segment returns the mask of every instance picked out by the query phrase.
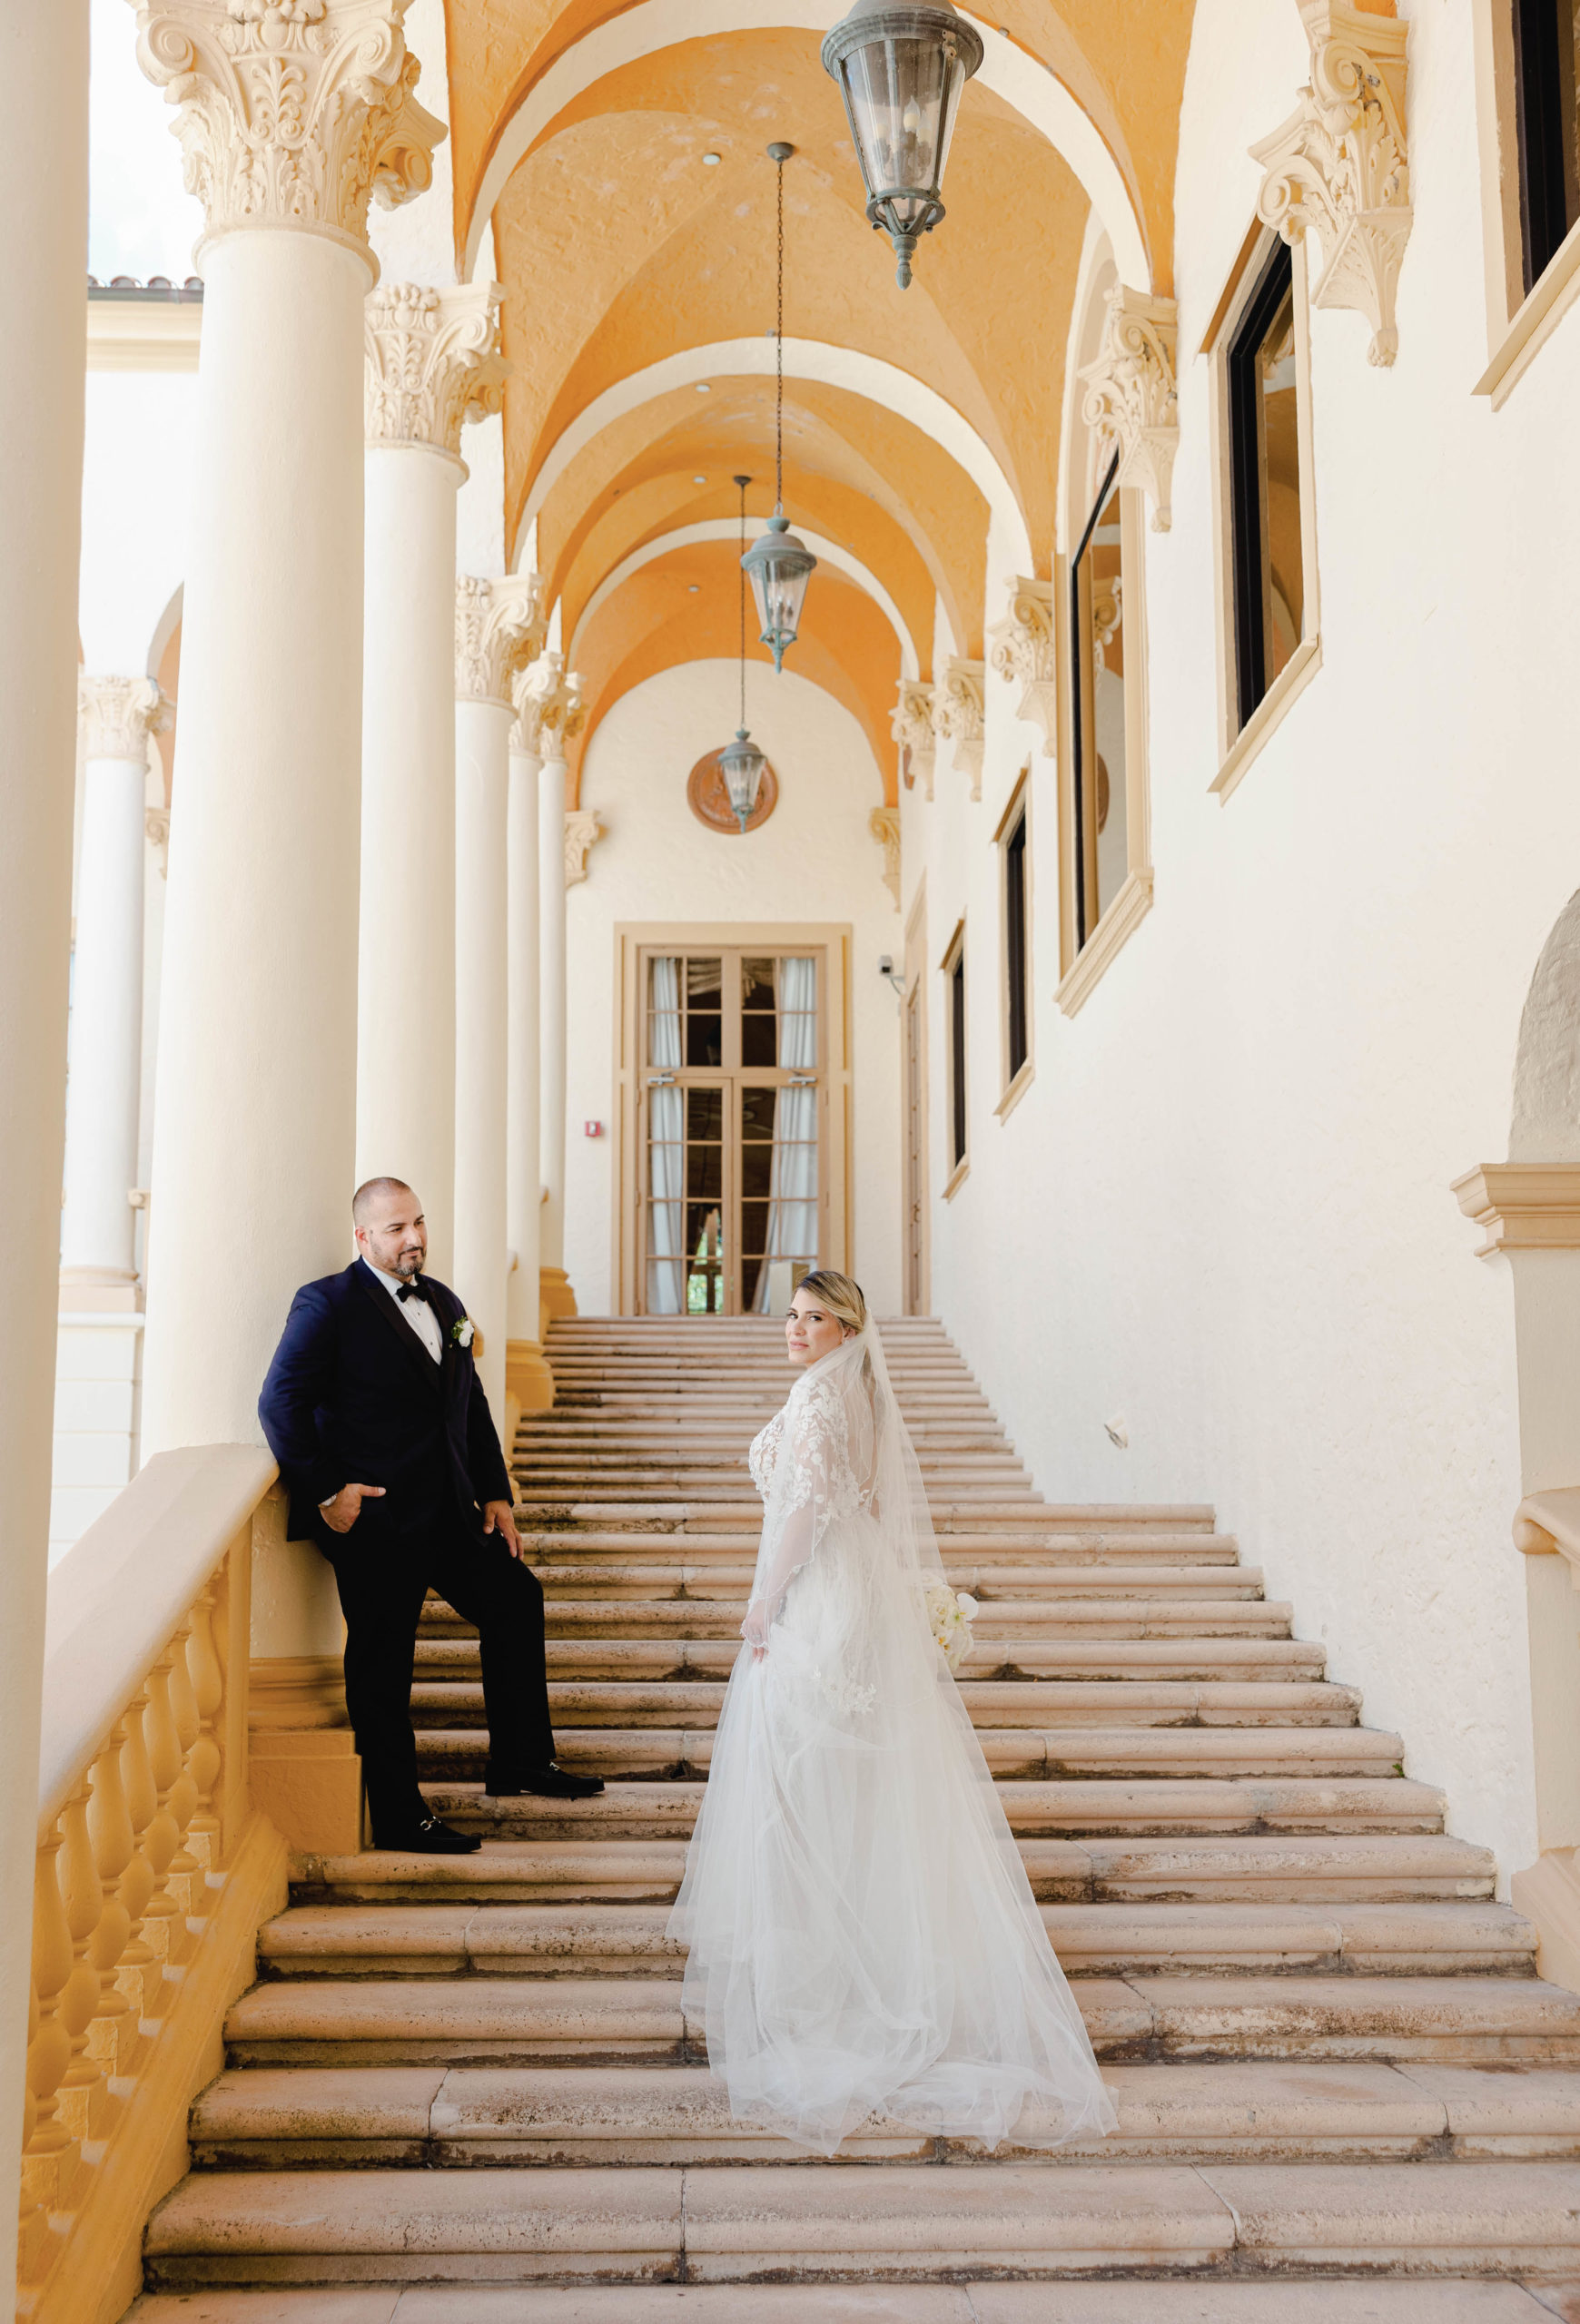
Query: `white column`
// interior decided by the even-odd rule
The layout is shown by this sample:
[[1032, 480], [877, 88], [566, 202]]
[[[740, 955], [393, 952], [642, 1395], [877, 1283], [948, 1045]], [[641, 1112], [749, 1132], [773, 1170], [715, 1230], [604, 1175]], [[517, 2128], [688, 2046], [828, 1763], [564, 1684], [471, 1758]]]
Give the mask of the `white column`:
[[426, 1207], [431, 1272], [446, 1281], [455, 1274], [456, 1006], [456, 751], [454, 657], [457, 492], [466, 472], [458, 452], [463, 422], [499, 407], [505, 369], [496, 350], [499, 290], [489, 284], [441, 290], [407, 284], [376, 290], [366, 303], [366, 554], [361, 828], [361, 915], [359, 956], [356, 1178], [391, 1174], [410, 1182]]
[[[0, 153], [0, 215], [6, 222], [8, 285], [19, 320], [0, 359], [0, 678], [7, 708], [5, 809], [0, 826], [0, 1171], [14, 1226], [0, 1315], [0, 1472], [5, 1486], [0, 1551], [0, 2184], [18, 2185], [27, 2021], [47, 1531], [65, 1064], [84, 365], [84, 256], [87, 230], [87, 10], [84, 0], [51, 0], [51, 5], [7, 7], [0, 47], [13, 99]], [[14, 2282], [18, 2207], [13, 2198], [0, 2207], [0, 2281]]]
[[541, 1175], [540, 909], [538, 783], [540, 763], [530, 743], [536, 733], [528, 671], [518, 675], [513, 694], [523, 713], [510, 731], [507, 854], [508, 901], [508, 1019], [507, 1233], [514, 1265], [508, 1279], [509, 1392], [517, 1419], [522, 1410], [548, 1409], [553, 1403], [553, 1383], [542, 1355], [540, 1272], [542, 1189]]
[[[220, 1441], [258, 1442], [257, 1392], [296, 1286], [346, 1263], [354, 1163], [363, 538], [363, 301], [374, 270], [364, 231], [372, 185], [392, 199], [427, 184], [439, 125], [415, 101], [399, 0], [320, 0], [312, 8], [235, 10], [209, 0], [145, 0], [138, 13], [142, 64], [177, 101], [187, 176], [206, 200], [205, 293], [165, 922], [152, 1182], [143, 1452]], [[340, 1636], [331, 1575], [315, 1550], [279, 1540], [259, 1561], [253, 1658], [319, 1657], [331, 1678]]]
[[455, 590], [456, 913], [456, 1285], [483, 1334], [480, 1375], [502, 1434], [507, 1429], [508, 809], [511, 662], [541, 644], [538, 578], [522, 575], [495, 581], [461, 577]]
[[143, 947], [148, 737], [169, 718], [157, 685], [148, 679], [84, 675], [78, 684], [85, 766], [72, 996], [61, 1280], [61, 1307], [105, 1312], [136, 1307], [135, 1214], [128, 1198], [136, 1183], [141, 1067]]
[[539, 829], [541, 1092], [540, 1169], [545, 1198], [542, 1208], [540, 1279], [545, 1317], [576, 1315], [576, 1302], [564, 1268], [564, 1201], [566, 1162], [566, 882], [565, 862], [566, 743], [579, 730], [585, 715], [575, 675], [566, 673], [561, 655], [550, 651], [529, 672], [518, 706], [540, 764], [538, 785]]

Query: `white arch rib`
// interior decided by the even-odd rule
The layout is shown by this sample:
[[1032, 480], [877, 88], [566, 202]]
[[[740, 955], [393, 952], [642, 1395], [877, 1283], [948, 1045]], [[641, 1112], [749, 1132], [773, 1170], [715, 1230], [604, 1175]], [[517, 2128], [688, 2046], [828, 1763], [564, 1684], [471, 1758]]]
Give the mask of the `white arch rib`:
[[[483, 176], [466, 251], [465, 275], [471, 279], [485, 228], [514, 167], [559, 113], [599, 80], [637, 59], [680, 43], [740, 30], [804, 29], [822, 34], [838, 10], [826, 0], [641, 0], [639, 5], [594, 28], [554, 62], [506, 125]], [[1049, 140], [1081, 182], [1109, 234], [1122, 281], [1140, 290], [1152, 287], [1145, 238], [1122, 174], [1101, 133], [1064, 84], [992, 25], [971, 15], [985, 44], [980, 80]]]
[[[856, 350], [787, 337], [784, 342], [785, 376], [844, 389], [904, 417], [949, 454], [976, 484], [1003, 527], [1014, 555], [1024, 560], [1032, 556], [1027, 527], [1016, 497], [997, 459], [964, 417], [935, 390], [896, 366]], [[721, 376], [774, 376], [775, 346], [771, 337], [726, 340], [679, 351], [620, 380], [596, 398], [571, 421], [550, 449], [537, 477], [522, 514], [520, 534], [523, 539], [550, 491], [571, 463], [607, 428], [633, 410], [678, 389]]]
[[[568, 663], [575, 667], [581, 641], [591, 620], [627, 579], [673, 549], [697, 544], [738, 540], [738, 519], [714, 519], [677, 528], [633, 551], [612, 569], [589, 597], [573, 634]], [[873, 600], [892, 625], [900, 646], [903, 677], [918, 679], [920, 667], [914, 641], [892, 596], [870, 569], [846, 548], [801, 526], [795, 533], [820, 560], [855, 582]]]

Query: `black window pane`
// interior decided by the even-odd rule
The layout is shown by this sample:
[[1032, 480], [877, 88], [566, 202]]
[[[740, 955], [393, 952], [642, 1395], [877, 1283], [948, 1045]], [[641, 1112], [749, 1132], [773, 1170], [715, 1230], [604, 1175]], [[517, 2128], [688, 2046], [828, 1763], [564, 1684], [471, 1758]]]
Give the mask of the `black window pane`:
[[685, 1091], [686, 1108], [686, 1132], [688, 1140], [721, 1142], [723, 1135], [723, 1091], [719, 1089], [693, 1089]]
[[743, 1089], [741, 1098], [743, 1140], [772, 1140], [778, 1093], [773, 1088], [747, 1088]]
[[689, 1011], [686, 1020], [686, 1062], [688, 1067], [716, 1068], [722, 1063], [722, 1017], [717, 1013]]
[[743, 1255], [741, 1263], [742, 1308], [744, 1313], [751, 1314], [755, 1308], [757, 1285], [763, 1262], [760, 1256]]
[[770, 1204], [765, 1200], [741, 1203], [741, 1246], [743, 1253], [762, 1253], [767, 1248]]
[[1513, 0], [1524, 287], [1528, 294], [1580, 217], [1580, 124], [1576, 110], [1576, 54], [1580, 33], [1573, 0]]
[[775, 1067], [778, 1061], [777, 1040], [777, 1019], [773, 1015], [760, 1012], [753, 1015], [743, 1014], [741, 1028], [742, 1062], [745, 1067]]
[[687, 1007], [717, 1009], [722, 1004], [722, 960], [716, 956], [702, 958], [688, 958], [686, 962], [685, 990]]
[[1247, 305], [1228, 353], [1230, 500], [1237, 724], [1247, 724], [1298, 641], [1303, 621], [1303, 566], [1294, 370], [1292, 264], [1289, 248], [1279, 241]]
[[1012, 1080], [1025, 1062], [1028, 1052], [1026, 931], [1025, 818], [1022, 812], [1006, 845], [1005, 863], [1006, 960], [1009, 1074]]
[[742, 1004], [744, 1010], [772, 1011], [776, 1005], [775, 960], [743, 960], [742, 966]]
[[771, 1189], [773, 1147], [769, 1143], [743, 1144], [741, 1162], [741, 1188], [744, 1197], [766, 1196]]
[[686, 1189], [688, 1196], [710, 1199], [716, 1204], [722, 1197], [723, 1149], [719, 1145], [693, 1145], [687, 1147]]
[[966, 1147], [965, 1037], [964, 963], [963, 951], [954, 962], [950, 980], [951, 1007], [953, 1130], [953, 1160], [957, 1165], [965, 1158]]

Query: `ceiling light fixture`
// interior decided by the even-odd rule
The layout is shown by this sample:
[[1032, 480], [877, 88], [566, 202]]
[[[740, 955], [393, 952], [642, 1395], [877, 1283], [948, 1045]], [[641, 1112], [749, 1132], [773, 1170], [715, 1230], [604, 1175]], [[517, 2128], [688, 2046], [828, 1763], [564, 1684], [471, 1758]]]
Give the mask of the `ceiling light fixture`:
[[742, 558], [743, 567], [751, 581], [760, 625], [761, 641], [771, 648], [776, 672], [782, 672], [784, 653], [795, 644], [807, 584], [818, 560], [791, 531], [783, 512], [784, 300], [785, 252], [784, 219], [784, 165], [795, 151], [792, 145], [775, 142], [766, 149], [777, 171], [776, 315], [775, 332], [776, 368], [775, 512], [765, 533]]
[[896, 255], [898, 286], [909, 288], [915, 244], [945, 216], [941, 184], [962, 92], [983, 62], [985, 49], [980, 33], [948, 0], [927, 0], [927, 5], [904, 5], [904, 0], [855, 0], [849, 12], [825, 36], [820, 52], [825, 69], [839, 84], [867, 195], [866, 213], [874, 227], [888, 231]]
[[719, 165], [722, 157], [717, 152], [705, 152], [701, 158], [704, 166], [716, 167]]
[[740, 615], [739, 649], [740, 687], [740, 724], [734, 743], [722, 751], [719, 763], [729, 802], [743, 837], [756, 805], [765, 758], [749, 736], [746, 714], [746, 635], [745, 550], [746, 527], [746, 491], [750, 477], [739, 474], [734, 479], [740, 492], [740, 533], [743, 553], [739, 596]]

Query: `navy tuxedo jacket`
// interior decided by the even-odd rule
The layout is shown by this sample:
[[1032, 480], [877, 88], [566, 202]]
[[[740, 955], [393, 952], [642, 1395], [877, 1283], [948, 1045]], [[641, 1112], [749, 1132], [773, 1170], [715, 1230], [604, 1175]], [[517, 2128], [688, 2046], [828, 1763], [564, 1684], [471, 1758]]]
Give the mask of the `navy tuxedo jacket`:
[[[342, 1272], [306, 1285], [296, 1294], [259, 1399], [259, 1417], [291, 1496], [290, 1537], [313, 1539], [331, 1557], [385, 1545], [393, 1550], [458, 1517], [480, 1538], [483, 1502], [513, 1500], [511, 1482], [470, 1349], [459, 1346], [451, 1333], [467, 1311], [453, 1291], [427, 1276], [423, 1280], [445, 1341], [442, 1360], [437, 1365], [388, 1289], [360, 1258]], [[325, 1524], [319, 1505], [350, 1482], [385, 1487], [384, 1498], [365, 1501], [350, 1532], [339, 1535]]]

